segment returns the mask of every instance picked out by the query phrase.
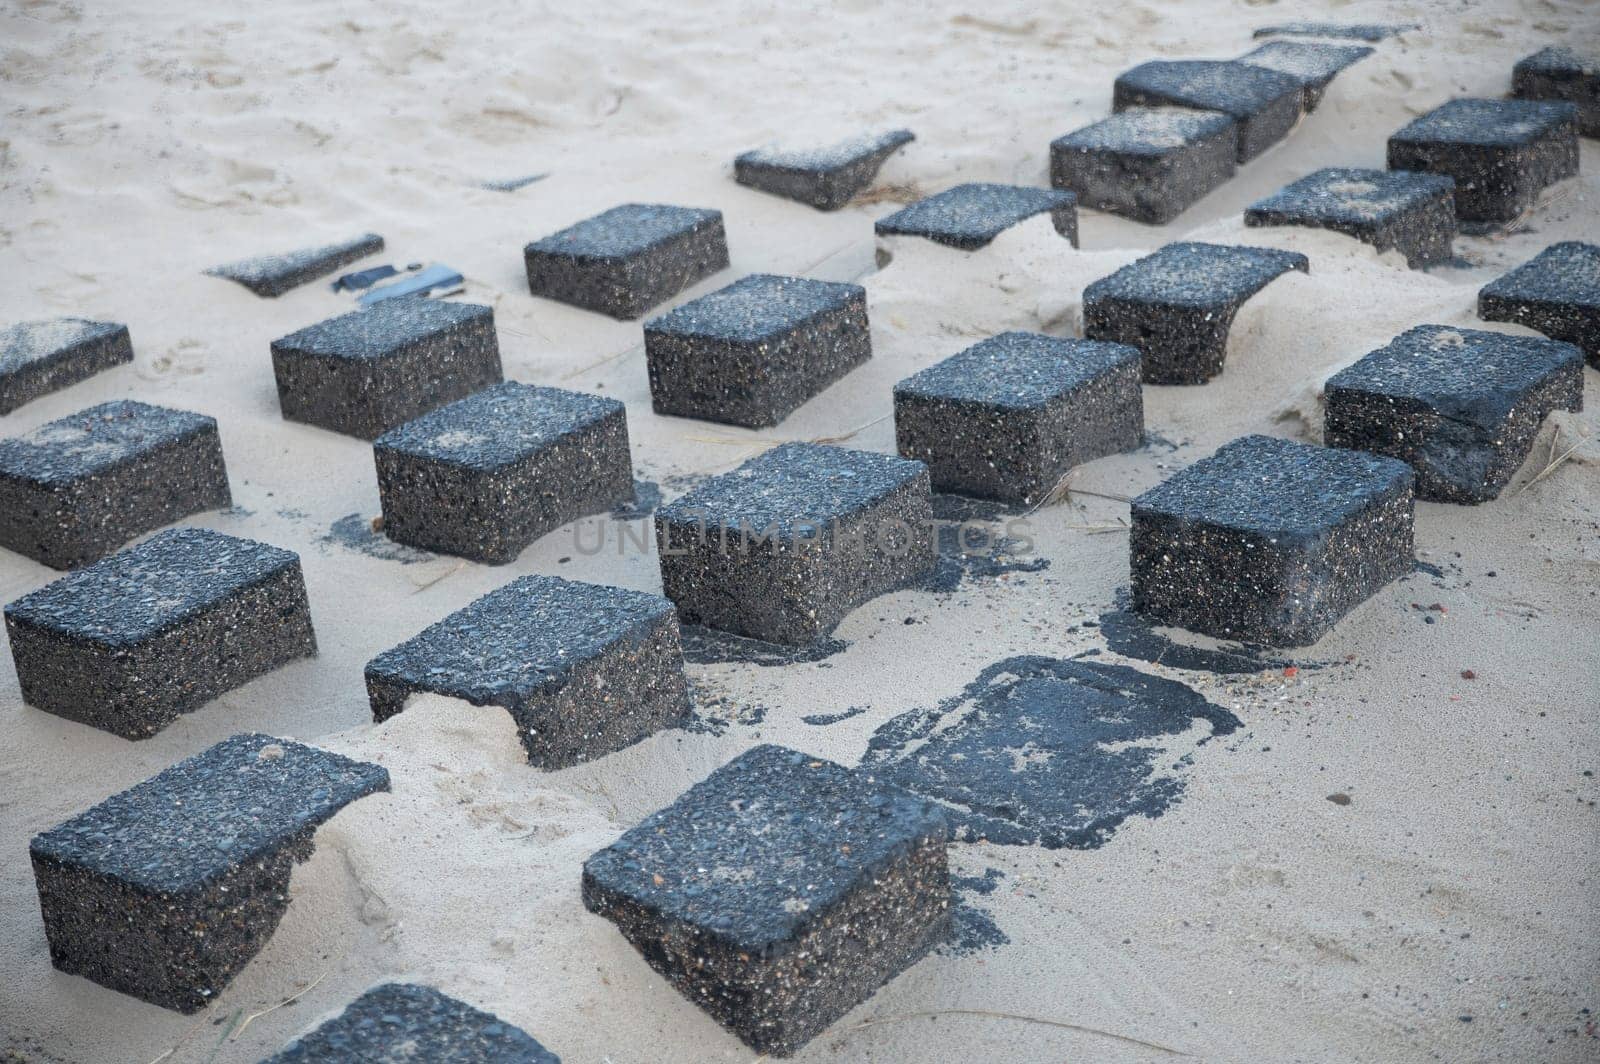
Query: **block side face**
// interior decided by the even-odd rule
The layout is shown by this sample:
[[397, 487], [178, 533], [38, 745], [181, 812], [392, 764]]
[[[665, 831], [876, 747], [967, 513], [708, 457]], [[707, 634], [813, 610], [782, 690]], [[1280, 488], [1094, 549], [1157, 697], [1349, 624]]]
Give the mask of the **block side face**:
[[1202, 384], [1222, 372], [1228, 334], [1237, 307], [1207, 308], [1155, 304], [1115, 297], [1091, 296], [1086, 290], [1084, 304], [1085, 335], [1093, 340], [1109, 341], [1136, 347], [1142, 352], [1141, 374], [1147, 384]]
[[0, 331], [0, 416], [11, 412], [30, 401], [61, 390], [115, 366], [134, 361], [128, 328], [121, 324], [74, 319], [57, 319], [49, 321], [23, 322]]
[[626, 255], [609, 257], [583, 257], [530, 245], [525, 251], [525, 265], [530, 293], [625, 320], [635, 319], [690, 286], [728, 267], [730, 262], [721, 212], [708, 212], [716, 215], [658, 243]]
[[1017, 503], [1029, 503], [1050, 489], [1044, 469], [1043, 410], [1022, 408], [897, 392], [895, 396], [895, 422], [897, 450], [904, 457], [924, 462], [929, 468], [931, 488], [936, 491]]
[[1118, 363], [1079, 389], [1050, 403], [1045, 412], [1042, 472], [1050, 484], [1046, 493], [1072, 468], [1095, 459], [1135, 449], [1142, 445], [1144, 434], [1144, 410], [1141, 382], [1142, 360], [1130, 359]]

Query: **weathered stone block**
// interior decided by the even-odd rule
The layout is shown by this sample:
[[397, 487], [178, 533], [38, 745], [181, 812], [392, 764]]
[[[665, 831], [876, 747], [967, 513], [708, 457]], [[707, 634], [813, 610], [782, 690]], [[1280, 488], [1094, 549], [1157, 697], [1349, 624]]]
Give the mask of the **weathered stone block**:
[[1232, 61], [1196, 60], [1155, 60], [1140, 65], [1118, 76], [1113, 87], [1113, 109], [1118, 112], [1137, 107], [1180, 107], [1228, 114], [1237, 124], [1237, 162], [1249, 162], [1286, 135], [1299, 120], [1302, 112], [1302, 82], [1282, 72]]
[[1237, 150], [1237, 123], [1222, 113], [1175, 108], [1135, 108], [1124, 111], [1051, 142], [1051, 185], [1075, 192], [1080, 204], [1152, 224], [1165, 224], [1234, 175]]
[[903, 146], [915, 139], [910, 130], [901, 129], [883, 133], [852, 138], [826, 147], [811, 149], [762, 148], [742, 154], [735, 159], [735, 177], [739, 184], [802, 202], [822, 210], [837, 210], [870, 184], [885, 161]]
[[1065, 190], [982, 183], [959, 185], [909, 205], [874, 223], [878, 236], [917, 236], [969, 252], [984, 247], [1005, 230], [1033, 216], [1048, 212], [1055, 230], [1077, 246], [1076, 196]]
[[22, 322], [0, 331], [0, 415], [4, 415], [39, 397], [64, 389], [116, 365], [131, 363], [134, 357], [126, 325], [73, 318], [62, 318], [53, 320]]
[[1590, 364], [1600, 370], [1600, 246], [1577, 242], [1563, 242], [1549, 246], [1536, 257], [1487, 285], [1479, 292], [1478, 315], [1485, 320], [1517, 323], [1556, 339], [1582, 347]]
[[627, 204], [607, 211], [526, 246], [525, 265], [531, 293], [624, 320], [635, 319], [695, 283], [729, 266], [729, 256], [721, 211], [658, 205]]
[[1249, 205], [1244, 216], [1245, 225], [1260, 227], [1289, 225], [1328, 229], [1343, 233], [1383, 251], [1398, 250], [1411, 268], [1418, 269], [1448, 261], [1454, 256], [1452, 244], [1458, 230], [1453, 197], [1454, 183], [1450, 177], [1434, 174], [1343, 168], [1324, 168], [1294, 182], [1270, 196]]

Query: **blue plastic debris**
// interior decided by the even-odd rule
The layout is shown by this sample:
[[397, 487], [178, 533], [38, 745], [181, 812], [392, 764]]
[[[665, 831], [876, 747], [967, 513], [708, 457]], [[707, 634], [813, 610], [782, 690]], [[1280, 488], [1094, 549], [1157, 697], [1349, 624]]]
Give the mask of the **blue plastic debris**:
[[378, 281], [397, 275], [400, 271], [390, 264], [383, 265], [345, 274], [336, 279], [332, 284], [333, 291], [356, 291], [369, 288]]
[[464, 283], [463, 275], [448, 266], [433, 265], [403, 280], [379, 287], [359, 297], [359, 302], [365, 307], [390, 298], [408, 296], [427, 296], [440, 289], [448, 290]]

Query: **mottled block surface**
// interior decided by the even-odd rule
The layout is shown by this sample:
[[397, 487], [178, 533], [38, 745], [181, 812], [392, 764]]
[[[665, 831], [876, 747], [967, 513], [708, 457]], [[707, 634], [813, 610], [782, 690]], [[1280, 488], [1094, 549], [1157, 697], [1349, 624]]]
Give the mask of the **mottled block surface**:
[[153, 735], [179, 716], [289, 661], [314, 654], [316, 647], [299, 558], [293, 552], [201, 529], [181, 528], [162, 532], [136, 546], [61, 579], [6, 606], [5, 621], [24, 701], [39, 709], [132, 739]]
[[922, 956], [946, 934], [951, 916], [946, 821], [938, 807], [879, 781], [876, 777], [778, 746], [762, 745], [738, 757], [584, 863], [582, 899], [590, 910], [612, 921], [658, 973], [757, 1052], [790, 1055]]
[[442, 694], [482, 706], [501, 706], [511, 714], [531, 764], [544, 769], [563, 768], [613, 752], [678, 722], [689, 710], [682, 660], [679, 624], [672, 603], [661, 596], [544, 576], [526, 576], [488, 594], [368, 663], [364, 674], [374, 719], [382, 722], [402, 710], [408, 697], [421, 691]]
[[1386, 455], [1406, 462], [1415, 469], [1417, 497], [1442, 502], [1477, 503], [1496, 498], [1527, 456], [1543, 419], [1554, 410], [1582, 410], [1583, 356], [1578, 347], [1557, 341], [1425, 324], [1412, 329], [1333, 376], [1325, 385], [1325, 435], [1328, 445]]
[[828, 634], [849, 612], [867, 600], [913, 581], [936, 565], [937, 551], [927, 466], [897, 457], [807, 443], [787, 443], [757, 456], [730, 473], [713, 478], [656, 512], [655, 527], [665, 592], [685, 621], [782, 644], [805, 645]]
[[823, 210], [836, 210], [869, 185], [884, 162], [895, 152], [915, 138], [910, 130], [901, 129], [882, 133], [856, 137], [823, 147], [804, 149], [768, 147], [740, 154], [735, 161], [735, 178], [740, 184], [801, 202]]
[[872, 355], [865, 290], [861, 286], [757, 273], [645, 323], [644, 335], [653, 405], [657, 413], [752, 427], [773, 426]]
[[1291, 270], [1309, 273], [1309, 261], [1303, 254], [1266, 248], [1182, 242], [1169, 245], [1087, 286], [1083, 295], [1086, 337], [1132, 345], [1143, 353], [1143, 381], [1155, 384], [1200, 384], [1222, 372], [1229, 332], [1240, 306], [1274, 279]]
[[1157, 60], [1146, 62], [1118, 76], [1113, 87], [1113, 109], [1118, 112], [1137, 107], [1183, 107], [1227, 114], [1237, 122], [1236, 156], [1239, 163], [1248, 162], [1285, 136], [1302, 114], [1302, 82], [1282, 72], [1231, 61], [1193, 60]]
[[1590, 364], [1600, 370], [1600, 246], [1578, 242], [1564, 242], [1551, 245], [1533, 259], [1485, 286], [1479, 293], [1478, 315], [1485, 320], [1517, 323], [1556, 339], [1575, 344], [1582, 348]]
[[129, 401], [114, 401], [50, 422], [22, 436], [0, 441], [0, 545], [58, 569], [75, 569], [108, 555], [139, 535], [194, 513], [231, 506], [231, 498], [216, 420], [206, 416]]
[[1514, 67], [1512, 95], [1521, 99], [1566, 101], [1578, 106], [1578, 131], [1585, 137], [1600, 137], [1600, 59], [1583, 56], [1568, 48], [1552, 45], [1520, 60]]
[[398, 1064], [412, 1060], [420, 1064], [560, 1064], [560, 1059], [518, 1027], [429, 987], [414, 984], [386, 983], [367, 991], [340, 1013], [269, 1058], [262, 1064]]
[[917, 236], [963, 250], [975, 250], [986, 246], [1003, 231], [1035, 215], [1049, 212], [1055, 230], [1077, 246], [1076, 196], [1066, 190], [983, 183], [962, 184], [909, 205], [874, 223], [876, 234]]
[[571, 521], [633, 500], [633, 476], [624, 404], [616, 400], [560, 389], [506, 382], [429, 413], [377, 438], [374, 449], [385, 534], [396, 542], [492, 564], [508, 564], [531, 542]]
[[1303, 36], [1357, 40], [1375, 43], [1421, 28], [1415, 24], [1369, 23], [1340, 23], [1313, 21], [1296, 21], [1265, 26], [1255, 30], [1253, 36], [1257, 38], [1273, 36]]
[[1373, 53], [1373, 48], [1356, 45], [1336, 45], [1295, 41], [1271, 41], [1239, 57], [1238, 62], [1278, 71], [1296, 79], [1302, 85], [1302, 106], [1308, 113], [1319, 104], [1326, 89], [1336, 75], [1348, 67]]
[[283, 417], [369, 440], [426, 412], [502, 381], [502, 369], [491, 307], [418, 298], [390, 299], [299, 331], [272, 342], [271, 350]]
[[1130, 550], [1133, 608], [1158, 624], [1185, 628], [1214, 637], [1280, 646], [1314, 644], [1346, 613], [1413, 567], [1413, 475], [1410, 466], [1394, 459], [1261, 436], [1247, 435], [1133, 500]]
[[1349, 168], [1326, 168], [1317, 171], [1250, 205], [1243, 216], [1246, 226], [1304, 226], [1341, 232], [1383, 251], [1395, 250], [1403, 254], [1410, 268], [1419, 269], [1451, 260], [1457, 228], [1453, 180], [1444, 175]]
[[267, 943], [287, 907], [291, 867], [310, 856], [316, 828], [354, 800], [389, 787], [386, 769], [264, 734], [243, 734], [227, 739], [33, 838], [29, 850], [52, 961], [56, 968], [162, 1007], [190, 1014], [208, 1005]]
[[343, 242], [243, 260], [209, 269], [208, 274], [237, 282], [261, 297], [276, 297], [294, 288], [329, 274], [342, 267], [383, 250], [385, 245], [382, 236], [369, 233]]
[[1238, 126], [1231, 116], [1200, 110], [1131, 108], [1055, 140], [1050, 147], [1052, 186], [1073, 191], [1081, 205], [1114, 213], [1152, 224], [1164, 224], [1230, 178], [1235, 172]]
[[635, 319], [691, 285], [729, 266], [729, 256], [721, 211], [659, 205], [627, 204], [607, 211], [526, 246], [524, 253], [530, 293], [626, 320]]
[[1535, 204], [1542, 188], [1578, 173], [1577, 107], [1572, 103], [1518, 100], [1455, 99], [1409, 123], [1389, 138], [1387, 156], [1390, 170], [1444, 174], [1455, 180], [1455, 206], [1459, 219], [1476, 222], [1508, 222]]
[[115, 366], [134, 361], [128, 328], [122, 324], [69, 318], [40, 321], [22, 322], [0, 330], [0, 415], [7, 414], [37, 398], [61, 390]]
[[894, 391], [895, 430], [899, 454], [928, 464], [933, 490], [1024, 504], [1040, 502], [1072, 467], [1099, 457], [1139, 447], [1144, 432], [1139, 350], [1125, 345], [1009, 331], [983, 341], [896, 384]]

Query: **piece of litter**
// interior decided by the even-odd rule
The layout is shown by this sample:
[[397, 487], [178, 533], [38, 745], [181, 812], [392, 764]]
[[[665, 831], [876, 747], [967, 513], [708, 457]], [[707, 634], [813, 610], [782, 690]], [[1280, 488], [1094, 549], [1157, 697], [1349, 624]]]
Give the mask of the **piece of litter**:
[[368, 288], [378, 281], [397, 275], [400, 271], [390, 264], [383, 265], [345, 274], [336, 279], [331, 285], [332, 291], [355, 291]]
[[504, 192], [516, 191], [542, 180], [549, 174], [543, 173], [505, 179], [484, 181], [480, 187], [488, 190]]
[[376, 288], [359, 297], [359, 302], [365, 306], [396, 297], [413, 296], [427, 296], [431, 294], [446, 294], [446, 290], [454, 289], [464, 284], [464, 278], [460, 273], [447, 266], [435, 265], [422, 270], [412, 277]]

